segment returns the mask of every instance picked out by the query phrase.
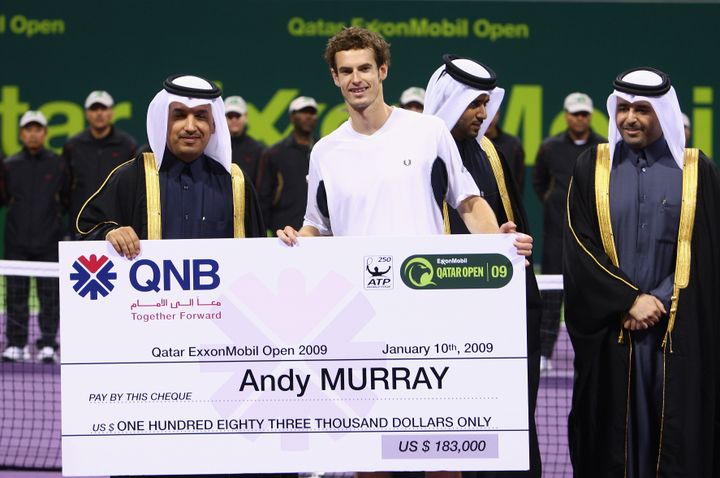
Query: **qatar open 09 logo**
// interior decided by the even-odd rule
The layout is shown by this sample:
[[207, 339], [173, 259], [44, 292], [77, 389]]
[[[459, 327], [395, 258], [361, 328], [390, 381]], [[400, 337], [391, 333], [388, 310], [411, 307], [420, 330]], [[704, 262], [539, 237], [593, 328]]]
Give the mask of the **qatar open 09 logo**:
[[117, 273], [112, 271], [114, 264], [107, 256], [103, 255], [98, 258], [95, 254], [91, 254], [89, 257], [81, 256], [72, 264], [75, 271], [70, 274], [70, 278], [74, 283], [73, 288], [81, 297], [85, 297], [89, 294], [91, 300], [97, 300], [99, 296], [106, 297], [114, 288], [113, 281], [117, 280]]
[[401, 267], [401, 279], [406, 286], [412, 289], [422, 289], [426, 290], [439, 289], [491, 289], [505, 287], [510, 281], [513, 274], [513, 265], [507, 257], [500, 254], [493, 253], [491, 254], [455, 254], [433, 255], [414, 255], [405, 259]]

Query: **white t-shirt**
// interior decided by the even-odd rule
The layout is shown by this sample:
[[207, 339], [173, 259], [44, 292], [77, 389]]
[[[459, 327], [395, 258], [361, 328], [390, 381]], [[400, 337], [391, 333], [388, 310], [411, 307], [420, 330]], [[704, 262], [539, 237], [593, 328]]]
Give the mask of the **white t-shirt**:
[[[470, 195], [480, 195], [472, 176], [464, 167], [453, 138], [443, 122], [438, 118], [393, 107], [392, 113], [381, 129], [368, 136], [356, 132], [348, 121], [315, 145], [310, 157], [308, 198], [304, 224], [317, 228], [322, 235], [348, 236], [353, 235], [423, 235], [444, 233], [443, 214], [434, 198], [431, 182], [431, 171], [436, 158], [444, 162], [448, 175], [448, 189], [445, 200], [454, 208]], [[328, 217], [323, 215], [318, 205], [317, 194], [321, 181], [326, 191]]]

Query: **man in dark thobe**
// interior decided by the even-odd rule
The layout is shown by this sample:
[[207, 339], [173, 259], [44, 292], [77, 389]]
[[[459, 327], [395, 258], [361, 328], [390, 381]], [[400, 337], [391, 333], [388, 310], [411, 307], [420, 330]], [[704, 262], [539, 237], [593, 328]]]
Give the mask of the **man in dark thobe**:
[[[496, 85], [497, 81], [494, 72], [488, 67], [473, 60], [444, 55], [444, 65], [437, 69], [426, 88], [425, 113], [437, 116], [446, 123], [457, 145], [465, 168], [469, 171], [478, 187], [482, 196], [488, 203], [500, 223], [515, 222], [517, 231], [529, 234], [529, 226], [517, 185], [505, 159], [496, 149], [491, 140], [484, 136], [491, 119], [500, 107], [505, 91]], [[541, 465], [534, 416], [539, 380], [539, 328], [541, 309], [541, 300], [536, 279], [531, 266], [526, 271], [527, 339], [529, 396], [530, 462], [530, 470], [526, 472], [462, 472], [465, 478], [498, 476], [509, 477], [541, 477]], [[467, 235], [468, 231], [456, 210], [449, 208], [450, 233]], [[435, 182], [444, 175], [441, 170], [435, 174]]]
[[220, 89], [212, 82], [196, 76], [184, 75], [168, 78], [148, 108], [148, 139], [153, 153], [144, 153], [116, 168], [101, 187], [90, 199], [77, 217], [77, 229], [84, 239], [107, 239], [118, 253], [132, 259], [139, 253], [140, 239], [256, 237], [262, 235], [264, 230], [254, 189], [250, 180], [231, 159], [230, 135], [225, 118]]
[[720, 475], [720, 400], [720, 368], [718, 312], [720, 308], [720, 254], [716, 251], [720, 233], [717, 206], [720, 202], [720, 175], [715, 165], [699, 149], [686, 149], [680, 106], [667, 74], [651, 68], [640, 68], [621, 73], [614, 82], [615, 89], [608, 99], [609, 143], [593, 147], [578, 158], [568, 196], [563, 268], [566, 297], [566, 324], [574, 347], [576, 373], [569, 425], [569, 444], [575, 477], [708, 477]]

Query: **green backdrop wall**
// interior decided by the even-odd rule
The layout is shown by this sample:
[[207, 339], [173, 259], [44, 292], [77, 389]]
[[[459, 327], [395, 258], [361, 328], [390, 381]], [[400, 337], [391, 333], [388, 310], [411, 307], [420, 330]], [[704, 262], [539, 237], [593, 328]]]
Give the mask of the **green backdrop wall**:
[[720, 43], [716, 30], [720, 15], [719, 3], [613, 3], [434, 1], [339, 1], [283, 0], [220, 2], [175, 1], [71, 2], [5, 0], [0, 6], [0, 146], [7, 155], [18, 151], [18, 118], [27, 109], [41, 109], [50, 120], [48, 145], [59, 150], [67, 138], [85, 128], [82, 102], [91, 89], [106, 89], [116, 98], [115, 122], [144, 144], [145, 108], [168, 74], [193, 72], [220, 81], [226, 94], [242, 94], [250, 104], [250, 134], [270, 145], [288, 133], [287, 106], [298, 93], [315, 97], [320, 103], [319, 134], [327, 134], [346, 118], [342, 102], [321, 56], [328, 37], [344, 25], [356, 24], [381, 31], [392, 44], [392, 66], [384, 87], [387, 101], [395, 102], [403, 89], [411, 85], [424, 86], [445, 52], [474, 57], [493, 67], [507, 91], [501, 123], [505, 130], [520, 137], [527, 153], [526, 203], [535, 235], [539, 238], [542, 210], [529, 182], [537, 149], [543, 137], [563, 129], [562, 100], [570, 91], [586, 91], [595, 101], [594, 127], [605, 136], [607, 120], [604, 106], [614, 75], [628, 68], [648, 64], [670, 73], [683, 109], [693, 121], [693, 144], [714, 157], [716, 116], [713, 91], [719, 87], [720, 65], [714, 60]]

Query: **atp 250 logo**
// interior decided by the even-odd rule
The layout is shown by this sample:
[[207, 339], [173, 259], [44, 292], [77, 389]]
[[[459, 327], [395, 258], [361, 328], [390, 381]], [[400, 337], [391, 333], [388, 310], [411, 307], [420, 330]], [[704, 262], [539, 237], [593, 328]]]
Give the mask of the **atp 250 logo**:
[[89, 293], [91, 300], [97, 300], [98, 295], [105, 297], [114, 287], [113, 281], [117, 280], [117, 273], [112, 271], [114, 264], [107, 256], [103, 255], [98, 258], [95, 254], [91, 254], [89, 257], [81, 256], [73, 263], [73, 267], [76, 272], [70, 273], [70, 279], [75, 282], [72, 288], [82, 297], [86, 297]]

